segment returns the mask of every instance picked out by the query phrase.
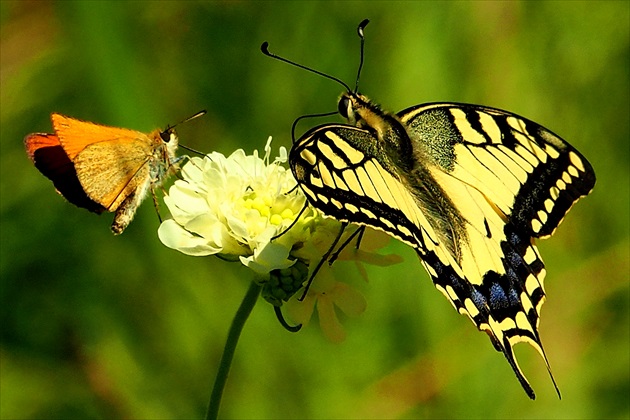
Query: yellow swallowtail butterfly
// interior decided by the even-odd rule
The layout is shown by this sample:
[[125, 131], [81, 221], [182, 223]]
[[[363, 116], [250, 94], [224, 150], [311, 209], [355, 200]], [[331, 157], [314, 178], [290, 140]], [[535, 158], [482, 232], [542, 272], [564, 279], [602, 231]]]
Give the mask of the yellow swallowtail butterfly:
[[[545, 299], [543, 283], [545, 269], [534, 239], [551, 236], [573, 204], [592, 190], [595, 183], [595, 174], [589, 162], [574, 148], [551, 131], [527, 119], [506, 111], [483, 106], [457, 103], [431, 103], [414, 106], [394, 114], [386, 112], [338, 79], [269, 53], [266, 42], [261, 48], [265, 54], [336, 81], [346, 88], [338, 103], [338, 111], [350, 124], [326, 124], [311, 129], [294, 143], [289, 156], [291, 169], [311, 205], [335, 219], [379, 229], [413, 247], [436, 286], [461, 314], [467, 315], [479, 330], [487, 332], [495, 348], [503, 353], [528, 396], [534, 400], [535, 393], [517, 363], [513, 350], [514, 344], [524, 341], [532, 345], [542, 356], [559, 395], [538, 331], [540, 309]], [[364, 20], [357, 29], [361, 38], [361, 65], [363, 60], [363, 30], [368, 21]]]

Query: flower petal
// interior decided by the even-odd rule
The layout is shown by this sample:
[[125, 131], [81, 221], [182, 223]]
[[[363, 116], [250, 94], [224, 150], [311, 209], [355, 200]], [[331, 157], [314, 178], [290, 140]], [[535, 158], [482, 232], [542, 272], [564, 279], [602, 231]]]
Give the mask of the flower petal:
[[268, 242], [263, 247], [254, 249], [254, 255], [247, 257], [239, 257], [242, 263], [257, 273], [264, 274], [276, 269], [282, 269], [290, 267], [295, 263], [295, 260], [288, 260], [288, 256], [291, 249], [275, 242]]
[[308, 294], [303, 301], [299, 301], [299, 296], [300, 298], [303, 290], [299, 290], [284, 306], [286, 315], [295, 322], [304, 326], [307, 326], [312, 316], [316, 301], [315, 295]]
[[195, 256], [204, 256], [219, 253], [222, 249], [212, 246], [203, 238], [193, 235], [178, 224], [172, 218], [163, 222], [158, 229], [158, 237], [164, 245], [170, 248], [178, 250], [185, 254]]
[[348, 316], [358, 316], [365, 312], [367, 305], [367, 303], [364, 296], [357, 290], [345, 283], [338, 282], [333, 292], [332, 297], [333, 302], [337, 306]]
[[339, 343], [345, 340], [346, 334], [336, 315], [333, 303], [329, 297], [320, 295], [317, 301], [317, 309], [321, 328], [325, 336], [334, 343]]

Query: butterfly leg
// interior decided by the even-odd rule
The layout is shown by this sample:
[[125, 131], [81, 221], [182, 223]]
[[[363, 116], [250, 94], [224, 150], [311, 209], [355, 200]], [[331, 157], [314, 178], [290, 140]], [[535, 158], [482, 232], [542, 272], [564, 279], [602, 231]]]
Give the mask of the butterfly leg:
[[340, 254], [349, 244], [356, 236], [357, 239], [356, 249], [359, 249], [362, 238], [365, 231], [365, 226], [360, 226], [356, 231], [352, 233], [349, 237], [330, 257], [328, 261], [329, 265], [332, 265], [336, 261]]
[[308, 280], [304, 291], [302, 295], [299, 299], [299, 301], [303, 301], [305, 298], [312, 283], [314, 278], [321, 268], [324, 262], [328, 261], [334, 249], [340, 240], [342, 236], [344, 231], [348, 224], [346, 221], [341, 224], [341, 228], [338, 234], [329, 248], [322, 257], [315, 268], [313, 272]]
[[[160, 224], [161, 224], [163, 220], [160, 214], [159, 208], [159, 204], [157, 198], [157, 193], [156, 195], [155, 190], [152, 186], [151, 191], [151, 193], [154, 206]], [[162, 185], [160, 185], [160, 187], [164, 195], [168, 194], [167, 193], [164, 189]]]

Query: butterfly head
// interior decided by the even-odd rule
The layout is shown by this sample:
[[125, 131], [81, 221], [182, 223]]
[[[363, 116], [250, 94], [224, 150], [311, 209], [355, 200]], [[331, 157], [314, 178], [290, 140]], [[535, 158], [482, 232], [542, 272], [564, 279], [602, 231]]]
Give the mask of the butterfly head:
[[358, 95], [352, 92], [344, 92], [340, 97], [338, 103], [338, 111], [340, 115], [344, 118], [348, 120], [348, 122], [354, 125], [356, 121], [356, 114], [355, 112]]
[[371, 101], [365, 96], [356, 92], [347, 91], [342, 94], [338, 102], [338, 111], [341, 116], [347, 120], [350, 125], [372, 132], [378, 139], [387, 142], [405, 135], [405, 130], [395, 116], [382, 110], [379, 106]]
[[169, 143], [173, 142], [177, 143], [178, 139], [176, 133], [174, 129], [170, 127], [167, 127], [166, 129], [160, 132], [159, 131], [159, 136], [164, 143]]
[[[162, 150], [166, 150], [167, 157], [171, 159], [175, 158], [175, 153], [179, 145], [178, 141], [178, 137], [175, 130], [175, 127], [181, 124], [206, 114], [206, 110], [203, 110], [181, 121], [176, 124], [167, 126], [163, 131], [156, 130], [157, 132], [153, 137], [156, 141], [161, 141]], [[182, 147], [189, 149], [183, 146]]]
[[364, 128], [368, 125], [366, 119], [370, 120], [370, 114], [374, 112], [378, 107], [374, 104], [365, 96], [351, 91], [346, 91], [340, 97], [338, 103], [338, 112], [350, 124], [357, 127]]
[[164, 130], [159, 132], [158, 135], [162, 142], [162, 146], [165, 147], [169, 156], [174, 156], [176, 150], [178, 146], [178, 138], [174, 128], [168, 127]]

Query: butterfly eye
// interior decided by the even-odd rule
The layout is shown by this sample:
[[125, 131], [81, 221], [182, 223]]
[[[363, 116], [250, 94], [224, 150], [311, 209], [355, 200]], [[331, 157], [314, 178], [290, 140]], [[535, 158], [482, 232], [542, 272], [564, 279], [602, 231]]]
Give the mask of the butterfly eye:
[[340, 115], [344, 118], [348, 119], [349, 117], [348, 111], [350, 103], [350, 101], [348, 97], [344, 96], [342, 96], [339, 101], [338, 106], [338, 111]]
[[168, 143], [170, 141], [171, 137], [171, 133], [172, 133], [170, 129], [168, 129], [159, 133], [160, 137], [165, 143]]

